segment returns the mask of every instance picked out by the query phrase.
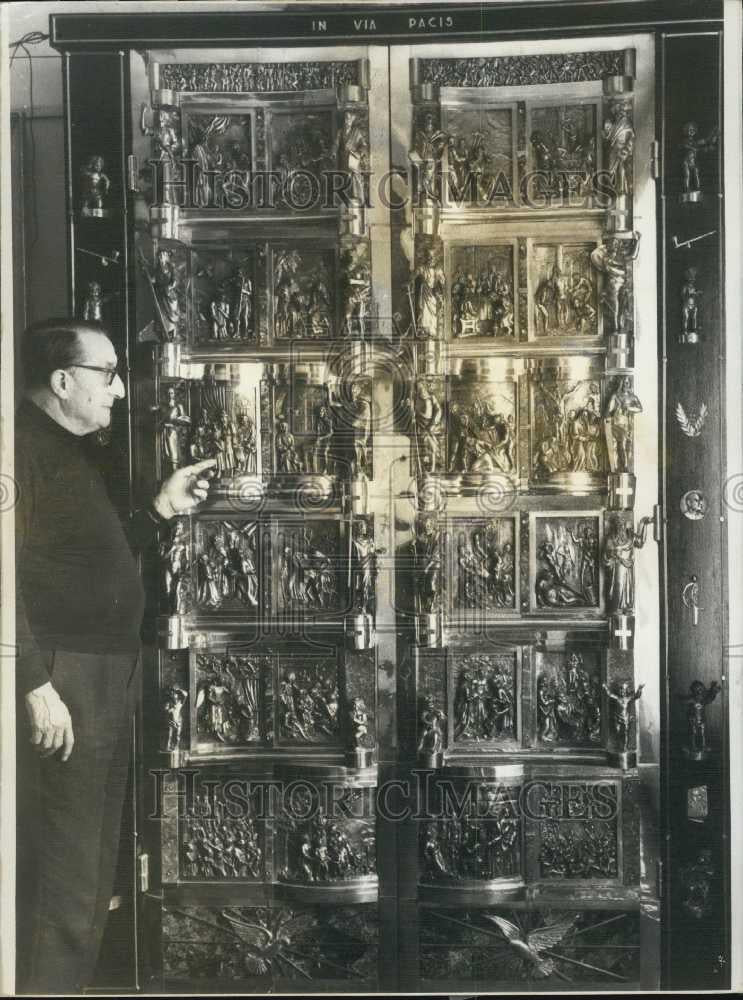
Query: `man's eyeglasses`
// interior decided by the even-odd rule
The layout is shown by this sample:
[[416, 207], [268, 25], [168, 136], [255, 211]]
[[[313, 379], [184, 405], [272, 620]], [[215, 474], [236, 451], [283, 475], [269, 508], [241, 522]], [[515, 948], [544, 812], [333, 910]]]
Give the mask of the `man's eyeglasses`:
[[117, 374], [123, 382], [129, 369], [124, 366], [118, 366], [114, 369], [75, 363], [67, 366], [81, 368], [88, 370], [100, 372], [107, 376], [106, 382], [106, 386], [110, 388]]

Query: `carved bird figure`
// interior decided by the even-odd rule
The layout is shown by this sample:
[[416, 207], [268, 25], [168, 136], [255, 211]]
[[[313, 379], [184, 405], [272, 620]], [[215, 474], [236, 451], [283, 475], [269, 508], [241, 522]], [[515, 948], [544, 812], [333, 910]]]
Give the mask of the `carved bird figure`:
[[696, 417], [687, 415], [682, 404], [678, 402], [676, 408], [676, 418], [684, 434], [692, 438], [699, 436], [706, 419], [708, 410], [706, 404], [701, 404], [699, 411]]
[[483, 917], [496, 925], [502, 933], [513, 951], [527, 966], [531, 975], [536, 978], [547, 978], [556, 971], [555, 961], [544, 953], [559, 943], [573, 927], [573, 920], [566, 921], [537, 929], [530, 932], [523, 932], [514, 924], [502, 917], [491, 914], [482, 914]]

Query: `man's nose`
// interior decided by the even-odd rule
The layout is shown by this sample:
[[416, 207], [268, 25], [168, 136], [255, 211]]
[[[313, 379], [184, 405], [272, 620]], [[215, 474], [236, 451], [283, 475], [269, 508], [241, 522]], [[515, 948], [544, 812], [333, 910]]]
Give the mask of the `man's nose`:
[[125, 397], [126, 391], [123, 381], [117, 372], [111, 385], [111, 391], [116, 398], [121, 399]]

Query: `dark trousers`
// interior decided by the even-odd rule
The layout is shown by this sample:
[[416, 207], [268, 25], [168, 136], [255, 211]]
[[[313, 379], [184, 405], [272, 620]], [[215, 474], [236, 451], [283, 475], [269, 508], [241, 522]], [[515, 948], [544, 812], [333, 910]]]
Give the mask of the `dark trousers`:
[[128, 776], [132, 720], [140, 686], [139, 658], [132, 654], [90, 654], [56, 650], [48, 656], [52, 683], [71, 713], [75, 744], [69, 760], [62, 763], [58, 753], [42, 760], [30, 745], [26, 713], [19, 717], [18, 778], [17, 962], [17, 992], [39, 993], [78, 992], [89, 984], [95, 968], [113, 888], [119, 846], [122, 811]]

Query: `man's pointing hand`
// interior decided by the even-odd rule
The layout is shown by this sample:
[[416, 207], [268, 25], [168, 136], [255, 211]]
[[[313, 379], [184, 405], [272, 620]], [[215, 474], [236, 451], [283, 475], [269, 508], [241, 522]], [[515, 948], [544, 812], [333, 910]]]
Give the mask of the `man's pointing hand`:
[[188, 513], [207, 498], [209, 487], [209, 479], [202, 476], [206, 471], [215, 468], [217, 464], [216, 459], [207, 459], [177, 470], [165, 481], [153, 502], [154, 507], [161, 516], [168, 519], [176, 515]]

